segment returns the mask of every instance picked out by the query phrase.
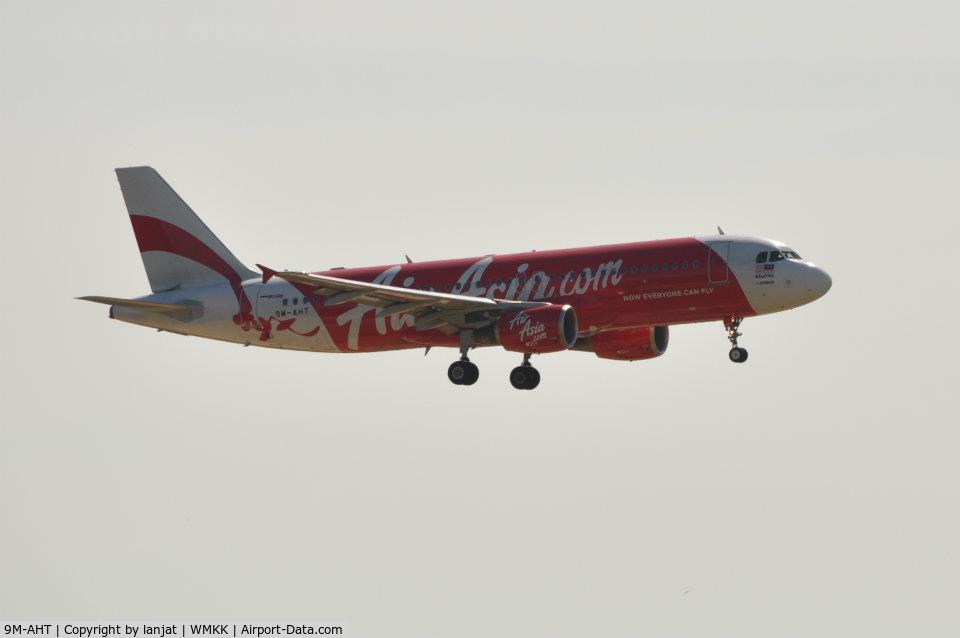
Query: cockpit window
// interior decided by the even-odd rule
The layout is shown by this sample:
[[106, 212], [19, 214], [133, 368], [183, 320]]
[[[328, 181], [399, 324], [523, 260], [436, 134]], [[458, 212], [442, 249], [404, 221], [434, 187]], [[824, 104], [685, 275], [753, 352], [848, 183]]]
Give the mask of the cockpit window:
[[765, 263], [767, 261], [768, 253], [765, 251], [757, 254], [756, 259], [756, 263], [759, 264]]
[[779, 261], [785, 259], [783, 252], [779, 251], [770, 251], [769, 256], [769, 261], [772, 262]]
[[790, 249], [784, 249], [784, 255], [789, 259], [793, 259], [800, 260], [802, 259], [797, 253]]

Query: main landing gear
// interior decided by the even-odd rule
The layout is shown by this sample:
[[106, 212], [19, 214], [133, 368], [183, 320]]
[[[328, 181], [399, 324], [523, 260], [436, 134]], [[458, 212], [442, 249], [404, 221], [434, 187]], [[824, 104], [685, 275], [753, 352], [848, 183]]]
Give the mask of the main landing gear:
[[[448, 377], [453, 384], [460, 385], [472, 385], [479, 379], [479, 368], [469, 360], [467, 354], [472, 344], [470, 337], [461, 341], [461, 358], [450, 365], [448, 369]], [[511, 371], [509, 379], [514, 388], [525, 390], [532, 390], [540, 384], [540, 374], [530, 363], [531, 354], [525, 353], [522, 364]]]
[[472, 385], [479, 379], [479, 370], [477, 366], [466, 358], [464, 358], [451, 364], [448, 370], [448, 377], [450, 381], [457, 385]]
[[447, 377], [457, 385], [473, 385], [480, 377], [480, 368], [474, 363], [468, 359], [465, 353], [458, 361], [454, 361], [447, 370]]
[[540, 382], [540, 375], [537, 369], [530, 364], [531, 353], [525, 353], [523, 363], [519, 366], [513, 369], [510, 374], [510, 381], [514, 388], [524, 390], [531, 390], [537, 387]]
[[748, 357], [747, 350], [738, 346], [738, 338], [742, 335], [738, 329], [742, 320], [742, 317], [731, 317], [724, 320], [724, 325], [726, 329], [728, 339], [732, 345], [728, 355], [730, 360], [735, 363], [742, 363], [746, 361]]
[[475, 364], [469, 361], [468, 354], [469, 349], [474, 346], [473, 331], [463, 331], [460, 335], [460, 351], [461, 355], [460, 360], [451, 364], [448, 369], [448, 377], [453, 384], [460, 385], [472, 385], [479, 379], [479, 369]]
[[[510, 381], [514, 388], [524, 390], [532, 390], [540, 384], [540, 372], [529, 363], [529, 355], [525, 355], [524, 363], [512, 370], [509, 377]], [[472, 385], [479, 379], [479, 370], [477, 366], [464, 357], [450, 365], [448, 372], [448, 377], [455, 385]]]

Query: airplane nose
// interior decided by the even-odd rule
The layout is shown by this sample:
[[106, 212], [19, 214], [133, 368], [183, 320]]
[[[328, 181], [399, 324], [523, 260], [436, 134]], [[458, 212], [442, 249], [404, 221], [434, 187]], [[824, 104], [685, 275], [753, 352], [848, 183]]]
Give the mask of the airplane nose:
[[807, 288], [813, 299], [818, 299], [828, 292], [832, 285], [832, 278], [822, 269], [812, 265], [806, 278]]

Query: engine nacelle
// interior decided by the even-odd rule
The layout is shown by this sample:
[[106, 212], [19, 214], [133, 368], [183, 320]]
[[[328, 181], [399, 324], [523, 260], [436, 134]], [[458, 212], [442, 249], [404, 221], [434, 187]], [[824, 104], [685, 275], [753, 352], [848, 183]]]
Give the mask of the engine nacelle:
[[501, 316], [496, 326], [497, 340], [503, 348], [509, 351], [541, 354], [562, 351], [570, 348], [577, 342], [578, 322], [574, 309], [568, 305], [551, 304], [546, 306], [506, 313]]
[[669, 340], [669, 326], [664, 326], [633, 328], [602, 332], [587, 339], [579, 340], [574, 349], [594, 352], [599, 358], [630, 361], [654, 358], [664, 354], [667, 348]]

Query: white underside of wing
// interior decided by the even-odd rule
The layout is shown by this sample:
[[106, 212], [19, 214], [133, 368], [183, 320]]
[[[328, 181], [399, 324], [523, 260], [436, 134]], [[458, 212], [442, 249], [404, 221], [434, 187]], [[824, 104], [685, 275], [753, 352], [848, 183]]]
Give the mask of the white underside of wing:
[[[388, 316], [404, 313], [414, 314], [416, 318], [415, 328], [419, 330], [438, 329], [446, 331], [465, 328], [478, 323], [488, 323], [503, 312], [550, 305], [546, 302], [517, 301], [420, 290], [321, 275], [290, 271], [274, 272], [265, 268], [265, 281], [274, 276], [289, 282], [310, 286], [316, 294], [324, 296], [326, 306], [352, 302], [378, 307], [378, 316]], [[474, 320], [467, 321], [466, 314], [487, 311], [484, 315]]]
[[420, 290], [321, 275], [290, 271], [283, 271], [272, 275], [288, 281], [312, 286], [315, 292], [325, 295], [327, 299], [326, 305], [361, 300], [365, 303], [385, 307], [400, 303], [411, 304], [422, 302], [426, 306], [435, 306], [448, 310], [462, 310], [467, 311], [498, 308], [514, 310], [548, 305], [548, 302], [517, 301]]

